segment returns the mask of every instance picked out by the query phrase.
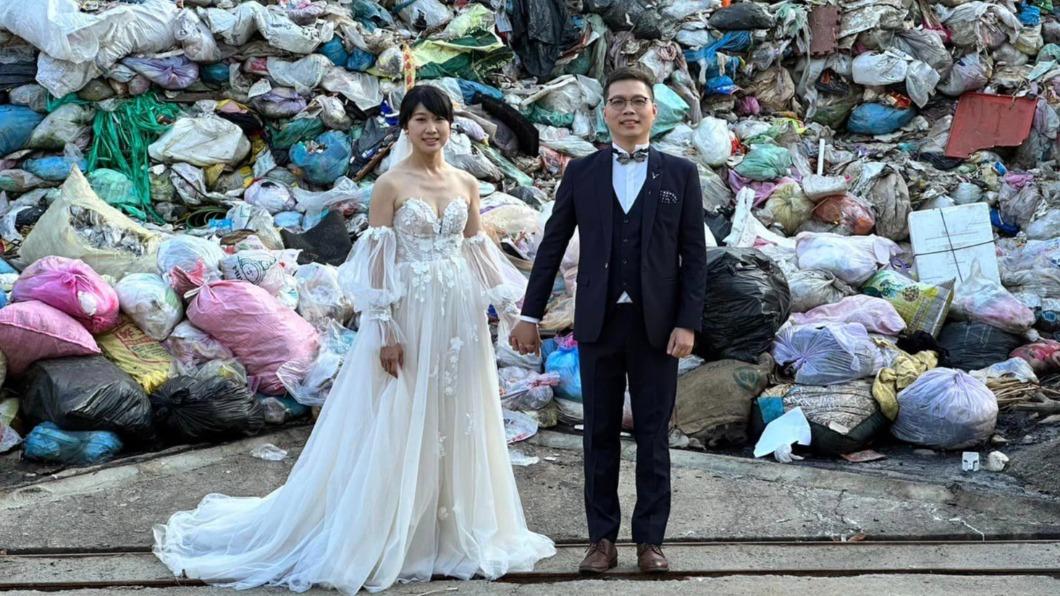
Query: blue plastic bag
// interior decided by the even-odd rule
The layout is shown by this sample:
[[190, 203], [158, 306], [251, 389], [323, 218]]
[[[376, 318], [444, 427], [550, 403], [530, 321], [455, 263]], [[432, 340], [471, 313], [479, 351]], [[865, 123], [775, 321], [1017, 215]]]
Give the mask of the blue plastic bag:
[[477, 92], [485, 96], [498, 101], [503, 101], [503, 93], [498, 89], [489, 85], [463, 79], [458, 79], [457, 82], [460, 88], [465, 105], [471, 105], [478, 102], [473, 101]]
[[320, 46], [317, 52], [328, 58], [334, 64], [338, 66], [344, 66], [349, 56], [341, 39], [337, 37], [333, 37], [330, 41]]
[[289, 154], [291, 162], [303, 170], [306, 179], [310, 182], [317, 185], [332, 185], [337, 178], [346, 174], [352, 154], [352, 147], [349, 137], [342, 132], [333, 130], [323, 133], [310, 143], [300, 142], [291, 147]]
[[228, 64], [222, 63], [213, 63], [215, 64], [204, 65], [200, 68], [201, 76], [204, 83], [211, 85], [223, 85], [228, 83], [230, 79], [230, 68]]
[[708, 95], [733, 95], [739, 88], [735, 83], [731, 77], [723, 75], [711, 78], [706, 81], [706, 90]]
[[662, 84], [656, 84], [653, 88], [655, 98], [654, 102], [658, 108], [658, 113], [651, 132], [653, 138], [666, 133], [672, 130], [684, 121], [690, 108], [683, 98], [667, 86]]
[[101, 463], [114, 458], [123, 448], [122, 440], [114, 433], [107, 431], [64, 431], [51, 422], [43, 422], [34, 428], [24, 440], [24, 458], [42, 461], [81, 465]]
[[28, 141], [34, 130], [44, 119], [44, 115], [40, 114], [25, 106], [9, 105], [0, 105], [0, 156], [5, 156], [23, 148]]
[[548, 356], [545, 367], [545, 373], [557, 373], [560, 377], [560, 382], [554, 389], [557, 396], [566, 399], [582, 403], [582, 388], [580, 372], [579, 352], [577, 342], [572, 337], [557, 339], [557, 349]]
[[344, 63], [346, 69], [352, 71], [365, 72], [372, 68], [375, 64], [377, 59], [375, 55], [354, 46], [352, 51], [348, 54], [348, 58]]
[[1033, 27], [1041, 24], [1041, 9], [1038, 7], [1025, 4], [1019, 14], [1019, 21], [1025, 26]]
[[48, 156], [40, 158], [30, 159], [23, 162], [23, 168], [33, 174], [45, 180], [61, 182], [66, 179], [73, 165], [77, 165], [81, 171], [87, 170], [87, 161], [84, 159], [76, 159], [65, 156]]
[[858, 105], [852, 112], [847, 123], [847, 130], [853, 134], [878, 135], [889, 134], [908, 124], [916, 115], [916, 110], [911, 108], [899, 109], [875, 103]]

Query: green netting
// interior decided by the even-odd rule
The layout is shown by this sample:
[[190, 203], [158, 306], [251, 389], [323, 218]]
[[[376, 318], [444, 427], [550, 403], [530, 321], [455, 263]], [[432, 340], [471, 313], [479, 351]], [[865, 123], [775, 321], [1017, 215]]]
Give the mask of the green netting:
[[93, 142], [88, 158], [88, 168], [90, 172], [98, 168], [108, 168], [125, 174], [133, 183], [136, 193], [137, 204], [121, 204], [120, 209], [135, 217], [147, 217], [159, 223], [163, 220], [151, 204], [148, 147], [171, 127], [173, 121], [181, 114], [181, 109], [175, 104], [159, 101], [152, 92], [122, 102], [112, 111], [98, 109], [93, 122]]

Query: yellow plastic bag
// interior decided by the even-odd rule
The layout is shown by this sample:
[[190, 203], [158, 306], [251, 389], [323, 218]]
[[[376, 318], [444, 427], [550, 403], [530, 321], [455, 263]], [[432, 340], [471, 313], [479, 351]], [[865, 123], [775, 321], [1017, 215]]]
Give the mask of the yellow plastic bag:
[[[119, 279], [127, 273], [157, 271], [157, 250], [161, 239], [159, 235], [146, 229], [98, 197], [78, 168], [74, 166], [61, 189], [60, 197], [49, 207], [26, 238], [20, 249], [20, 256], [28, 265], [46, 256], [61, 256], [84, 261], [98, 273]], [[113, 245], [114, 238], [122, 238], [117, 246]]]
[[131, 376], [149, 393], [169, 379], [175, 369], [173, 358], [159, 342], [149, 337], [128, 318], [124, 318], [114, 330], [95, 338], [103, 354], [121, 369]]

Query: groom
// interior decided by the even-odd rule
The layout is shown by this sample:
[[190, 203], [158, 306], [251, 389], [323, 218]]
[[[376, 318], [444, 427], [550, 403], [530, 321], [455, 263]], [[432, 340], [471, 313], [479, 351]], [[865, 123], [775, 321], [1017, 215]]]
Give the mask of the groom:
[[605, 83], [605, 119], [613, 140], [613, 146], [568, 164], [538, 250], [524, 300], [522, 320], [510, 334], [511, 346], [523, 354], [538, 352], [541, 342], [538, 327], [568, 242], [577, 227], [580, 239], [574, 332], [579, 344], [584, 413], [585, 502], [591, 545], [579, 569], [584, 573], [601, 573], [618, 565], [615, 543], [621, 522], [618, 489], [621, 421], [628, 378], [637, 448], [636, 475], [637, 501], [632, 517], [632, 536], [638, 547], [638, 565], [643, 572], [666, 572], [670, 567], [661, 549], [669, 513], [671, 493], [668, 429], [676, 394], [678, 358], [689, 355], [703, 314], [706, 254], [701, 189], [695, 164], [650, 148], [649, 139], [657, 111], [654, 101], [652, 76], [636, 69], [615, 70]]

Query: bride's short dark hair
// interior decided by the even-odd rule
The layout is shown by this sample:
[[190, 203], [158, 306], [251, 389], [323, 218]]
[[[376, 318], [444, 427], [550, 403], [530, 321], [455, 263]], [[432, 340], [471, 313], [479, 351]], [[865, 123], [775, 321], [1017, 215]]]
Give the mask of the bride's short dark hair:
[[421, 105], [431, 113], [446, 120], [451, 123], [454, 121], [454, 112], [452, 102], [446, 93], [436, 87], [429, 85], [418, 85], [407, 91], [401, 103], [399, 113], [399, 125], [403, 130], [407, 126], [416, 108]]

